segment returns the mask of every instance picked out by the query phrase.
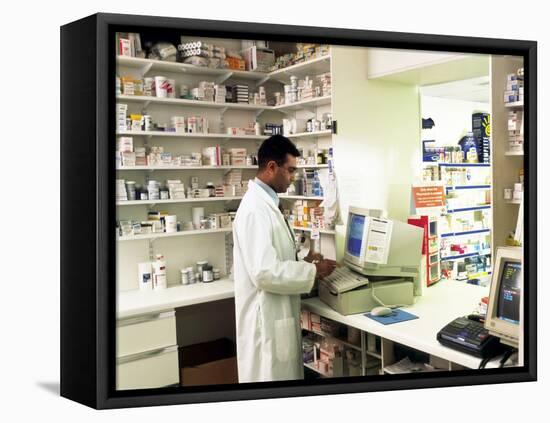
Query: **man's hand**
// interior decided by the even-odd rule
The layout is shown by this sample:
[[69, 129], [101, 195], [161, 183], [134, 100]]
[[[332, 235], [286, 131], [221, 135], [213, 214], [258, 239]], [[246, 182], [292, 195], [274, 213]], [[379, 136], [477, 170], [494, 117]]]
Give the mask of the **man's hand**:
[[315, 263], [315, 264], [317, 272], [316, 273], [316, 277], [321, 279], [326, 277], [330, 275], [338, 265], [336, 261], [327, 259], [325, 259]]
[[304, 261], [311, 263], [312, 263], [315, 261], [317, 262], [323, 260], [323, 255], [319, 253], [315, 253], [310, 250], [307, 256], [304, 257]]

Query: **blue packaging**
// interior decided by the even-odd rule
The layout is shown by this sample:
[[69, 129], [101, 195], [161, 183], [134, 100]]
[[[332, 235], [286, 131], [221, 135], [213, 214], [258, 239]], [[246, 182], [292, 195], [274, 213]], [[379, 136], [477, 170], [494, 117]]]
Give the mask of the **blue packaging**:
[[475, 153], [475, 157], [478, 157], [478, 151], [476, 139], [474, 137], [472, 133], [468, 133], [466, 136], [462, 137], [462, 138], [458, 143], [464, 153], [465, 160], [467, 163], [468, 159], [467, 160], [469, 152], [473, 156]]

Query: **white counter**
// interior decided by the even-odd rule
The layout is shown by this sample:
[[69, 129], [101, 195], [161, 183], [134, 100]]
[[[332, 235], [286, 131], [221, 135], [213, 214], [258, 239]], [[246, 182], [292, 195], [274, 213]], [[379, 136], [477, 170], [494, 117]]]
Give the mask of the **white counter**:
[[226, 279], [220, 279], [220, 280], [208, 283], [197, 283], [190, 285], [173, 286], [161, 291], [150, 291], [146, 292], [137, 290], [119, 292], [117, 300], [117, 318], [124, 318], [147, 313], [158, 312], [170, 309], [197, 304], [225, 299], [234, 297], [234, 284], [232, 280]]
[[443, 280], [435, 285], [424, 290], [424, 295], [417, 298], [415, 305], [402, 309], [419, 317], [418, 319], [388, 325], [384, 325], [361, 314], [343, 316], [324, 303], [317, 297], [302, 301], [302, 307], [320, 315], [407, 346], [464, 366], [477, 369], [481, 360], [475, 357], [441, 345], [436, 338], [437, 333], [447, 324], [457, 317], [470, 314], [475, 311], [482, 297], [487, 296], [489, 292], [488, 288], [450, 280]]

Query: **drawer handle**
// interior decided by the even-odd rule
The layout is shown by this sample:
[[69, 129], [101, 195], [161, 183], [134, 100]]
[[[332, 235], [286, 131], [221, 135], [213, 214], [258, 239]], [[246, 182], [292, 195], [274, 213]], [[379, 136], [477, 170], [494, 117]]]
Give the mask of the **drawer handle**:
[[172, 352], [177, 351], [178, 347], [177, 345], [171, 345], [173, 346], [164, 347], [152, 350], [128, 355], [117, 358], [117, 364], [122, 364], [143, 359], [152, 357]]
[[117, 321], [117, 326], [121, 327], [126, 326], [133, 325], [141, 323], [153, 321], [174, 317], [175, 315], [175, 310], [165, 312], [145, 315], [123, 319]]

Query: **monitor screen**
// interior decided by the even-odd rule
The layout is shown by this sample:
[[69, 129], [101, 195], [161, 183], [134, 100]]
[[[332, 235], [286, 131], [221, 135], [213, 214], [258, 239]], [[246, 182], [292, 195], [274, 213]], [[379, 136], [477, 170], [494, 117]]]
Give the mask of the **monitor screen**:
[[350, 215], [349, 230], [349, 234], [347, 242], [347, 252], [351, 255], [358, 258], [360, 257], [364, 230], [365, 220], [365, 216], [353, 214]]
[[498, 299], [497, 318], [516, 324], [519, 324], [520, 302], [521, 291], [520, 290], [521, 263], [506, 261], [503, 266], [501, 274]]

